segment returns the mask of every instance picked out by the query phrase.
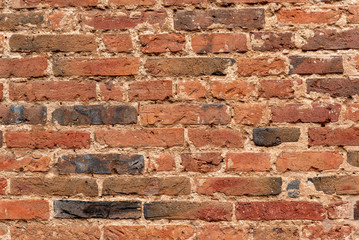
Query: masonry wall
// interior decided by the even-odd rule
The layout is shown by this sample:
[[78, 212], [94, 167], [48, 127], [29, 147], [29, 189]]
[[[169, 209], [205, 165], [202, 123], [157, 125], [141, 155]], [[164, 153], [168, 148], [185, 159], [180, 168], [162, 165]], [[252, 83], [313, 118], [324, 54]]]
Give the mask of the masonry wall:
[[1, 126], [0, 173], [0, 239], [65, 239], [90, 240], [175, 239], [224, 240], [359, 239], [359, 122], [359, 53], [359, 3], [354, 0], [331, 1], [321, 0], [2, 0], [0, 19], [0, 88], [1, 92], [0, 119]]

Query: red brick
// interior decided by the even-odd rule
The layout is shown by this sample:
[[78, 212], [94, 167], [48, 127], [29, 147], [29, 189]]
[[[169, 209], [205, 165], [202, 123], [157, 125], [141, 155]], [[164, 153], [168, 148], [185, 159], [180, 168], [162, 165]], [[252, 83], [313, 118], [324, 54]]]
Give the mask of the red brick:
[[235, 105], [234, 108], [234, 120], [239, 124], [250, 125], [254, 125], [262, 123], [266, 108], [267, 107], [261, 104], [241, 104], [239, 105]]
[[186, 125], [219, 125], [228, 124], [231, 119], [230, 115], [227, 113], [228, 109], [226, 105], [216, 104], [192, 105], [183, 105], [185, 104], [177, 105], [172, 104], [170, 105], [161, 105], [158, 104], [154, 105], [146, 105], [140, 108], [140, 114], [141, 120], [143, 125], [152, 125], [156, 124], [169, 125], [181, 124]]
[[124, 130], [96, 130], [95, 135], [96, 141], [100, 144], [105, 144], [111, 147], [163, 147], [182, 146], [184, 143], [184, 130], [179, 128], [173, 129], [156, 129]]
[[154, 5], [156, 2], [156, 0], [109, 0], [109, 5], [119, 6], [126, 5], [143, 5], [147, 6]]
[[94, 99], [96, 98], [96, 83], [83, 83], [75, 81], [37, 81], [39, 82], [17, 83], [10, 83], [9, 90], [9, 95], [11, 100], [36, 101], [74, 101], [78, 100], [83, 101]]
[[342, 202], [337, 202], [329, 204], [327, 208], [327, 210], [328, 218], [332, 220], [335, 219], [348, 219], [350, 218], [349, 203], [350, 202], [344, 201], [340, 201]]
[[273, 201], [261, 202], [237, 202], [235, 208], [236, 216], [237, 220], [302, 220], [315, 220], [317, 221], [325, 219], [325, 210], [322, 205], [316, 202], [294, 201]]
[[47, 65], [47, 61], [46, 57], [29, 57], [25, 58], [4, 58], [0, 59], [0, 77], [8, 78], [11, 77], [38, 77], [45, 76], [46, 74]]
[[195, 100], [203, 98], [205, 98], [207, 91], [205, 86], [202, 82], [198, 81], [182, 81], [177, 84], [177, 94], [180, 99], [187, 100]]
[[217, 171], [221, 169], [222, 158], [220, 153], [212, 152], [208, 152], [210, 153], [185, 153], [181, 154], [181, 157], [182, 163], [180, 164], [184, 167], [184, 171], [195, 172], [203, 172], [201, 173], [209, 172], [213, 172]]
[[207, 178], [203, 177], [204, 178], [198, 178], [195, 180], [196, 184], [196, 192], [200, 194], [209, 195], [213, 195], [216, 193], [222, 193], [228, 196], [240, 196], [245, 195], [254, 196], [258, 196], [277, 195], [281, 193], [282, 178], [264, 177], [211, 177]]
[[212, 146], [217, 147], [242, 148], [245, 145], [243, 140], [242, 135], [239, 131], [228, 129], [189, 129], [188, 133], [189, 139], [196, 147]]
[[114, 52], [131, 52], [131, 51], [133, 48], [133, 46], [131, 38], [129, 34], [103, 34], [102, 37], [104, 43], [107, 51]]
[[56, 76], [117, 76], [136, 75], [138, 72], [139, 62], [139, 58], [127, 57], [121, 58], [100, 58], [94, 59], [86, 58], [64, 59], [58, 59], [54, 61], [53, 66], [53, 71]]
[[0, 200], [0, 219], [11, 220], [15, 220], [44, 219], [49, 219], [49, 202], [44, 200]]
[[330, 96], [335, 97], [350, 97], [353, 95], [359, 94], [359, 79], [337, 78], [321, 78], [317, 79], [309, 79], [306, 81], [307, 85], [307, 93], [313, 92], [324, 93], [324, 94], [328, 93]]
[[0, 30], [5, 31], [11, 31], [20, 30], [27, 29], [25, 30], [34, 29], [40, 29], [46, 26], [45, 16], [44, 13], [24, 12], [20, 11], [22, 12], [16, 13], [1, 13], [0, 16]]
[[359, 5], [350, 5], [348, 10], [349, 14], [347, 17], [348, 24], [349, 23], [351, 23], [356, 24], [354, 23], [359, 23]]
[[281, 122], [296, 123], [300, 122], [307, 123], [313, 122], [317, 123], [336, 122], [338, 121], [341, 109], [341, 104], [328, 104], [328, 105], [313, 103], [310, 108], [302, 104], [288, 104], [282, 107], [277, 106], [271, 107], [271, 122]]
[[11, 6], [14, 8], [34, 8], [39, 7], [46, 6], [56, 7], [54, 6], [61, 7], [81, 7], [96, 6], [98, 2], [98, 0], [33, 0], [29, 1], [25, 0], [11, 0]]
[[247, 45], [247, 39], [245, 34], [225, 33], [213, 33], [209, 34], [197, 34], [192, 36], [192, 48], [194, 52], [199, 53], [220, 53], [241, 52], [245, 52], [248, 50]]
[[357, 55], [351, 58], [350, 59], [349, 61], [354, 65], [357, 71], [359, 71], [359, 55]]
[[3, 53], [5, 45], [4, 40], [4, 36], [2, 35], [0, 35], [0, 53]]
[[3, 93], [4, 87], [2, 83], [0, 83], [0, 101], [4, 100], [3, 99]]
[[200, 240], [214, 240], [212, 239], [221, 240], [248, 240], [249, 235], [249, 231], [247, 227], [240, 225], [220, 225], [214, 224], [216, 225], [210, 224], [212, 225], [200, 225], [197, 229], [197, 239]]
[[21, 159], [16, 159], [15, 155], [9, 154], [4, 154], [0, 155], [0, 170], [3, 171], [21, 171], [40, 172], [44, 172], [49, 170], [49, 165], [51, 160], [51, 156], [26, 156]]
[[278, 171], [321, 171], [333, 169], [338, 169], [343, 162], [343, 157], [337, 152], [320, 152], [308, 151], [306, 152], [283, 152], [279, 155], [277, 159], [276, 166]]
[[316, 7], [311, 8], [309, 7], [304, 7], [300, 8], [292, 8], [288, 9], [284, 8], [278, 11], [276, 15], [278, 20], [280, 23], [297, 24], [332, 24], [336, 22], [340, 19], [342, 11], [337, 8], [333, 7], [320, 7], [322, 8]]
[[321, 191], [325, 193], [325, 194], [329, 194], [334, 195], [332, 194], [341, 195], [357, 195], [359, 192], [359, 178], [358, 176], [350, 175], [333, 175], [331, 176], [323, 176], [311, 178], [308, 179], [308, 181], [313, 183], [317, 191]]
[[240, 76], [251, 76], [255, 75], [260, 76], [279, 75], [287, 72], [286, 61], [284, 58], [276, 57], [275, 58], [269, 57], [260, 57], [254, 58], [240, 57], [237, 61], [238, 68], [238, 72]]
[[277, 225], [277, 224], [273, 226], [259, 227], [255, 226], [253, 233], [253, 240], [264, 240], [262, 239], [269, 240], [299, 240], [299, 229], [296, 227], [289, 226], [283, 225], [285, 226]]
[[151, 225], [147, 226], [139, 225], [118, 225], [120, 226], [113, 225], [105, 226], [104, 231], [104, 240], [123, 240], [136, 239], [140, 240], [151, 239], [170, 239], [183, 240], [190, 239], [194, 234], [194, 230], [192, 226], [184, 225]]
[[77, 19], [75, 17], [73, 13], [63, 12], [55, 12], [57, 13], [50, 14], [48, 17], [48, 19], [50, 23], [53, 30], [69, 30], [73, 28], [77, 23]]
[[291, 49], [295, 48], [295, 45], [293, 41], [292, 42], [293, 34], [290, 32], [253, 32], [252, 34], [251, 32], [251, 37], [252, 49], [256, 51], [281, 51], [285, 49]]
[[102, 13], [102, 12], [83, 14], [81, 17], [82, 27], [88, 27], [95, 30], [110, 30], [115, 29], [119, 30], [126, 29], [130, 29], [134, 28], [140, 24], [146, 23], [152, 25], [157, 25], [161, 26], [164, 24], [167, 17], [167, 12], [163, 9], [153, 11], [139, 11], [139, 14], [135, 17], [131, 17], [131, 11], [123, 11], [117, 12], [117, 15], [113, 15], [108, 13]]
[[225, 158], [226, 164], [226, 171], [237, 172], [247, 172], [254, 171], [258, 172], [269, 171], [270, 169], [270, 154], [268, 153], [242, 152], [244, 153], [227, 153]]
[[101, 232], [98, 226], [94, 225], [79, 225], [75, 224], [63, 225], [55, 225], [53, 226], [33, 223], [33, 224], [22, 225], [18, 224], [15, 225], [10, 228], [11, 235], [13, 239], [30, 240], [59, 239], [65, 239], [88, 240], [100, 240]]
[[[6, 194], [7, 180], [4, 178], [0, 178], [0, 195], [4, 195]], [[0, 229], [0, 236], [1, 234], [1, 227]]]
[[71, 130], [71, 131], [15, 131], [7, 131], [5, 136], [7, 147], [12, 148], [29, 148], [33, 149], [50, 148], [76, 149], [86, 148], [90, 148], [90, 133], [86, 132], [78, 131]]
[[246, 81], [234, 81], [230, 82], [218, 81], [212, 81], [211, 84], [211, 91], [213, 96], [218, 99], [231, 99], [235, 100], [242, 99], [249, 96], [254, 90], [254, 86]]
[[156, 80], [154, 81], [137, 81], [130, 84], [129, 85], [128, 95], [130, 101], [156, 100], [165, 100], [172, 97], [172, 81], [164, 80]]
[[294, 83], [300, 84], [303, 82], [300, 80], [260, 80], [260, 84], [259, 95], [260, 97], [269, 98], [278, 98], [282, 99], [293, 98], [294, 96], [295, 90], [294, 86], [295, 87]]
[[354, 226], [346, 225], [342, 226], [338, 225], [336, 226], [332, 226], [329, 230], [325, 230], [323, 225], [313, 225], [309, 226], [304, 226], [302, 232], [304, 238], [309, 240], [324, 239], [346, 239], [350, 236], [352, 232], [354, 232], [356, 228]]
[[164, 53], [168, 51], [173, 52], [179, 52], [184, 50], [186, 39], [185, 41], [185, 36], [181, 34], [157, 34], [153, 35], [141, 35], [139, 36], [140, 42], [142, 46], [141, 51], [145, 53]]
[[354, 146], [359, 145], [359, 128], [357, 127], [345, 128], [338, 128], [320, 127], [316, 127], [314, 128], [309, 128], [308, 130], [309, 144], [311, 146], [317, 145], [332, 146], [336, 146], [336, 145], [340, 146], [344, 145], [349, 146]]
[[118, 101], [123, 101], [123, 92], [121, 86], [118, 84], [114, 84], [110, 82], [109, 83], [101, 84], [100, 83], [100, 88], [101, 98], [106, 101], [111, 101], [109, 100]]
[[150, 169], [153, 171], [170, 171], [175, 170], [176, 166], [175, 160], [174, 156], [170, 153], [161, 153], [160, 155], [151, 157], [150, 156], [149, 161]]
[[221, 2], [226, 3], [304, 3], [308, 0], [220, 0]]
[[291, 56], [290, 58], [289, 56], [290, 62], [290, 70], [289, 74], [322, 74], [339, 73], [343, 73], [344, 69], [343, 68], [343, 60], [341, 56], [336, 56], [321, 58], [314, 58], [303, 56]]
[[187, 4], [203, 4], [207, 3], [207, 0], [165, 0], [163, 1], [166, 6], [181, 6]]

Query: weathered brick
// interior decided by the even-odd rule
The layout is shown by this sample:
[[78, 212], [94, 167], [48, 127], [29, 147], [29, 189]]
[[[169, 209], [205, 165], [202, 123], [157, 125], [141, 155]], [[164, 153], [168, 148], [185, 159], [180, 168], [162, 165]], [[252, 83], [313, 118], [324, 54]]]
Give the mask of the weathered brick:
[[254, 32], [250, 34], [251, 38], [252, 49], [256, 51], [281, 51], [285, 49], [294, 49], [295, 45], [293, 41], [292, 42], [293, 34], [290, 32]]
[[293, 226], [267, 226], [263, 227], [255, 227], [253, 233], [253, 239], [256, 240], [260, 240], [264, 239], [269, 240], [298, 240], [300, 239], [299, 234], [299, 230], [297, 227]]
[[171, 98], [173, 94], [172, 91], [172, 81], [164, 80], [156, 80], [154, 81], [137, 81], [130, 84], [129, 83], [128, 96], [130, 101], [156, 100], [165, 100]]
[[83, 27], [87, 27], [96, 30], [112, 30], [132, 29], [139, 25], [146, 23], [155, 26], [157, 25], [161, 27], [165, 23], [167, 16], [167, 12], [163, 9], [152, 11], [138, 11], [135, 17], [131, 16], [131, 11], [121, 11], [115, 12], [118, 14], [113, 15], [109, 13], [98, 12], [92, 13], [86, 13], [81, 15], [81, 22]]
[[231, 58], [149, 58], [145, 64], [145, 68], [150, 75], [157, 76], [191, 76], [214, 75], [220, 75], [218, 76], [226, 75], [226, 71], [228, 67], [234, 65], [234, 60]]
[[139, 58], [131, 57], [123, 57], [121, 58], [94, 58], [96, 59], [84, 58], [66, 59], [64, 58], [60, 59], [56, 59], [53, 63], [53, 71], [56, 76], [117, 76], [136, 75], [138, 72], [139, 62]]
[[307, 1], [305, 0], [220, 0], [221, 2], [226, 3], [249, 3], [247, 4], [256, 3], [303, 3]]
[[53, 30], [68, 30], [73, 28], [77, 23], [77, 19], [74, 14], [75, 13], [69, 12], [55, 12], [47, 16], [50, 24]]
[[154, 5], [156, 2], [156, 0], [109, 0], [109, 5], [119, 6], [126, 5], [143, 5], [147, 6]]
[[341, 109], [341, 104], [320, 104], [314, 103], [309, 107], [304, 106], [306, 105], [300, 104], [288, 104], [282, 107], [277, 106], [271, 107], [271, 122], [281, 122], [296, 123], [300, 122], [307, 123], [313, 122], [317, 123], [336, 122], [338, 121]]
[[170, 125], [180, 124], [187, 125], [224, 125], [229, 123], [231, 119], [230, 115], [227, 113], [228, 109], [226, 105], [218, 104], [190, 105], [183, 105], [185, 104], [177, 105], [172, 104], [170, 105], [146, 105], [140, 108], [140, 113], [141, 121], [143, 125], [151, 125], [155, 124]]
[[83, 101], [94, 99], [96, 98], [96, 84], [92, 82], [64, 81], [35, 81], [37, 82], [17, 83], [10, 83], [9, 88], [9, 96], [11, 100], [34, 101], [74, 101], [78, 100]]
[[47, 109], [46, 107], [41, 105], [37, 106], [12, 105], [9, 107], [1, 106], [0, 109], [0, 123], [5, 125], [16, 124], [21, 124], [21, 123], [37, 125], [35, 124], [44, 124], [46, 123], [47, 115]]
[[14, 8], [33, 8], [45, 6], [46, 7], [86, 7], [95, 6], [98, 4], [98, 0], [33, 0], [29, 1], [25, 0], [11, 0], [11, 6]]
[[152, 157], [149, 158], [149, 166], [152, 171], [171, 171], [175, 169], [176, 167], [175, 159], [173, 155], [170, 153], [164, 152], [166, 153], [161, 153], [160, 155]]
[[348, 23], [359, 23], [359, 5], [350, 5], [348, 9], [349, 15], [348, 14], [347, 19]]
[[265, 20], [264, 17], [264, 9], [246, 8], [248, 9], [219, 9], [207, 10], [187, 11], [185, 10], [177, 11], [174, 16], [174, 28], [177, 30], [195, 30], [217, 28], [240, 28], [259, 29], [264, 27]]
[[[325, 229], [323, 225], [311, 225], [309, 226], [304, 226], [302, 230], [302, 236], [306, 239], [312, 240], [317, 239], [348, 239], [353, 232], [355, 232], [356, 227], [349, 225], [342, 225], [344, 226], [336, 225], [331, 227], [327, 230]], [[353, 239], [355, 238], [350, 238]]]
[[332, 24], [336, 22], [340, 19], [342, 11], [337, 8], [333, 7], [312, 7], [314, 8], [306, 7], [300, 8], [283, 8], [277, 12], [276, 17], [277, 15], [278, 22], [282, 23], [291, 24]]
[[55, 218], [66, 218], [70, 219], [81, 218], [93, 218], [116, 219], [137, 219], [141, 217], [141, 202], [137, 201], [83, 201], [61, 200], [55, 200], [54, 203], [54, 208]]
[[165, 202], [152, 202], [144, 204], [144, 215], [146, 219], [153, 220], [159, 219], [182, 220], [193, 220], [216, 221], [227, 221], [231, 220], [232, 216], [232, 204], [227, 202], [220, 202], [216, 201], [206, 202], [200, 202], [178, 201], [169, 201]]
[[244, 146], [244, 141], [240, 132], [236, 130], [226, 129], [189, 129], [188, 134], [189, 140], [197, 147], [211, 146], [218, 147], [241, 148]]
[[260, 76], [279, 75], [287, 72], [286, 61], [284, 58], [276, 57], [275, 58], [271, 57], [261, 57], [251, 58], [243, 57], [239, 57], [237, 61], [238, 68], [238, 72], [240, 76], [251, 76], [255, 75]]
[[246, 81], [234, 81], [230, 82], [218, 81], [212, 81], [210, 86], [212, 95], [216, 98], [219, 99], [230, 99], [237, 100], [242, 99], [249, 96], [254, 90], [254, 86], [249, 83]]
[[249, 236], [249, 231], [247, 227], [240, 225], [216, 225], [212, 224], [210, 225], [202, 225], [198, 226], [197, 231], [197, 239], [200, 240], [211, 240], [215, 239], [220, 240], [247, 240]]
[[244, 195], [253, 196], [262, 196], [277, 195], [281, 193], [282, 179], [279, 177], [208, 177], [196, 178], [196, 189], [197, 193], [207, 195], [213, 195], [216, 193], [222, 193], [228, 196], [240, 196]]
[[137, 123], [137, 111], [134, 107], [126, 105], [115, 106], [93, 105], [76, 105], [72, 107], [61, 107], [54, 110], [52, 114], [52, 120], [57, 123], [64, 126], [71, 125], [104, 125], [127, 124], [132, 124]]
[[184, 130], [179, 128], [173, 129], [154, 129], [124, 130], [97, 130], [95, 133], [95, 137], [96, 141], [100, 144], [105, 144], [111, 147], [163, 147], [182, 146], [184, 143]]
[[163, 178], [155, 177], [130, 177], [132, 178], [125, 177], [117, 178], [111, 177], [113, 178], [106, 178], [103, 183], [102, 196], [110, 195], [117, 196], [117, 195], [126, 194], [126, 195], [133, 194], [147, 196], [168, 195], [172, 196], [189, 195], [191, 192], [191, 188], [190, 179], [185, 177], [167, 177]]
[[325, 176], [321, 177], [316, 177], [308, 179], [309, 181], [313, 182], [314, 185], [317, 191], [322, 191], [326, 194], [348, 195], [355, 195], [359, 193], [359, 177], [357, 176]]
[[253, 140], [256, 146], [263, 146], [267, 147], [274, 146], [281, 144], [283, 142], [297, 142], [299, 139], [300, 133], [300, 129], [298, 128], [257, 128], [253, 129]]
[[262, 123], [266, 108], [264, 105], [260, 104], [241, 104], [239, 105], [235, 105], [234, 108], [234, 120], [239, 124], [249, 125], [253, 125]]
[[15, 34], [10, 37], [9, 42], [10, 47], [11, 51], [16, 52], [47, 52], [51, 51], [56, 52], [76, 52], [93, 51], [97, 49], [97, 45], [96, 40], [94, 35], [67, 35], [69, 34], [64, 35], [60, 34], [54, 35], [29, 35]]
[[165, 0], [163, 1], [166, 6], [180, 6], [188, 4], [199, 4], [203, 3], [203, 4], [207, 3], [207, 0]]
[[184, 35], [180, 34], [157, 34], [153, 35], [140, 35], [139, 38], [141, 45], [141, 51], [145, 53], [165, 53], [166, 51], [175, 52], [179, 52], [184, 50], [186, 40]]
[[35, 28], [37, 29], [43, 27], [46, 23], [44, 14], [39, 12], [21, 12], [17, 13], [1, 13], [0, 16], [0, 30], [5, 31], [12, 31], [20, 29], [30, 29]]
[[54, 238], [63, 239], [91, 240], [99, 240], [101, 235], [100, 227], [93, 225], [79, 225], [75, 224], [67, 225], [55, 225], [53, 226], [40, 224], [36, 224], [32, 223], [34, 224], [20, 225], [18, 224], [11, 227], [10, 230], [12, 238], [16, 239], [27, 240], [35, 240], [56, 239]]
[[14, 177], [10, 179], [10, 194], [15, 195], [28, 195], [51, 196], [72, 196], [79, 195], [90, 196], [94, 197], [98, 196], [98, 189], [96, 179], [88, 178], [71, 178], [55, 177], [51, 178], [29, 177]]
[[242, 152], [244, 153], [227, 153], [225, 158], [226, 164], [226, 171], [237, 172], [245, 172], [254, 171], [258, 172], [269, 171], [270, 169], [270, 154], [268, 153]]
[[319, 58], [315, 58], [303, 56], [291, 56], [289, 57], [290, 63], [290, 69], [289, 74], [322, 74], [339, 73], [343, 73], [344, 69], [343, 68], [343, 60], [341, 56], [335, 56]]
[[338, 169], [343, 162], [343, 157], [337, 152], [326, 152], [324, 151], [320, 152], [308, 151], [306, 152], [283, 152], [279, 155], [277, 159], [276, 166], [278, 171], [321, 171], [333, 169]]
[[133, 46], [131, 38], [129, 34], [103, 34], [102, 37], [104, 43], [107, 50], [107, 51], [114, 52], [131, 52], [131, 51], [133, 48]]
[[182, 81], [177, 84], [177, 95], [179, 99], [184, 100], [194, 100], [198, 99], [205, 98], [207, 91], [205, 86], [202, 82], [198, 81]]
[[354, 95], [359, 94], [359, 79], [337, 78], [323, 78], [321, 79], [309, 79], [306, 81], [307, 85], [307, 93], [313, 92], [324, 93], [328, 93], [330, 96], [335, 97], [350, 97]]
[[[294, 96], [295, 90], [294, 86], [295, 80], [260, 80], [259, 96], [261, 97], [268, 98], [278, 98], [282, 99], [293, 98]], [[299, 80], [298, 79], [297, 84], [301, 84], [302, 82], [303, 81]]]
[[192, 36], [192, 48], [194, 52], [202, 54], [205, 53], [222, 53], [241, 52], [245, 52], [248, 50], [247, 45], [247, 39], [245, 34], [225, 33], [213, 33], [209, 34], [205, 33], [206, 34], [196, 34]]
[[67, 155], [61, 156], [58, 160], [57, 165], [59, 174], [84, 173], [101, 174], [109, 174], [113, 173], [122, 174], [139, 174], [143, 172], [144, 166], [144, 159], [143, 155], [135, 155], [113, 154], [87, 154], [83, 155]]
[[140, 225], [120, 225], [118, 226], [114, 225], [104, 226], [104, 240], [116, 240], [137, 239], [141, 240], [150, 239], [170, 239], [183, 240], [190, 239], [194, 234], [194, 230], [193, 226], [185, 225], [150, 225], [146, 226]]
[[359, 167], [359, 151], [348, 151], [347, 154], [347, 162], [351, 165], [357, 167]]
[[[5, 195], [6, 193], [6, 189], [8, 184], [7, 179], [3, 178], [0, 178], [0, 195]], [[0, 227], [0, 235], [2, 235], [1, 232], [2, 232]]]
[[110, 100], [117, 101], [123, 101], [123, 91], [121, 85], [117, 84], [113, 84], [112, 82], [107, 82], [109, 83], [100, 84], [100, 88], [101, 98], [106, 101], [112, 101]]
[[348, 104], [347, 106], [347, 110], [345, 114], [345, 119], [347, 119], [353, 121], [358, 121], [359, 119], [359, 113], [358, 108], [359, 110], [359, 104]]
[[340, 146], [344, 145], [351, 146], [359, 145], [359, 128], [355, 127], [349, 128], [338, 128], [320, 127], [317, 127], [313, 128], [309, 128], [308, 131], [309, 145], [312, 146], [317, 145], [332, 146], [336, 146], [336, 145]]
[[325, 219], [325, 210], [321, 204], [316, 202], [294, 201], [273, 201], [261, 202], [237, 202], [235, 206], [236, 207], [235, 211], [237, 220], [298, 220], [315, 220], [317, 221]]
[[43, 172], [48, 171], [50, 167], [49, 166], [51, 159], [51, 157], [47, 156], [39, 156], [41, 155], [35, 156], [26, 156], [21, 159], [17, 159], [15, 155], [11, 154], [1, 154], [0, 157], [0, 171], [23, 171], [28, 172], [26, 171], [37, 172]]
[[51, 148], [76, 149], [87, 148], [91, 147], [90, 146], [90, 133], [82, 131], [76, 131], [72, 130], [66, 131], [54, 131], [48, 130], [50, 131], [7, 131], [5, 135], [6, 143], [8, 148], [28, 148], [32, 149]]
[[0, 219], [7, 220], [21, 220], [40, 219], [44, 219], [44, 220], [49, 218], [49, 202], [45, 200], [0, 200]]
[[350, 218], [349, 209], [349, 202], [347, 201], [341, 201], [339, 202], [335, 202], [328, 205], [327, 210], [328, 219], [332, 219], [330, 220], [337, 219], [348, 219]]
[[24, 58], [4, 58], [0, 59], [0, 77], [6, 78], [13, 77], [38, 77], [45, 76], [46, 74], [47, 65], [47, 61], [46, 57], [28, 57]]
[[213, 172], [217, 171], [221, 169], [222, 158], [220, 153], [213, 152], [210, 152], [206, 153], [182, 153], [181, 156], [181, 164], [184, 168], [184, 171], [195, 172], [203, 172], [201, 173], [209, 172]]

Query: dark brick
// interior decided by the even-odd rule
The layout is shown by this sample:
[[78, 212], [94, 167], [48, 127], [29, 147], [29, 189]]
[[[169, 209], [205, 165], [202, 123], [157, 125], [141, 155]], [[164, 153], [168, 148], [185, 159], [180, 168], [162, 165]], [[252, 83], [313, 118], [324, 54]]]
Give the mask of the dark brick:
[[139, 219], [141, 216], [141, 202], [137, 201], [83, 201], [61, 200], [55, 200], [54, 203], [54, 208], [55, 218], [67, 218], [71, 219], [80, 218], [94, 218], [117, 219]]
[[317, 191], [322, 191], [326, 194], [348, 195], [355, 195], [359, 194], [359, 176], [327, 176], [323, 177], [317, 177], [307, 179], [312, 182], [313, 182], [314, 185]]
[[234, 64], [234, 60], [231, 58], [153, 58], [146, 61], [145, 67], [147, 71], [150, 75], [159, 76], [191, 76], [214, 75], [226, 75], [225, 70], [230, 66]]
[[51, 178], [29, 177], [17, 177], [9, 179], [11, 183], [10, 189], [10, 193], [14, 195], [37, 195], [44, 196], [48, 195], [61, 196], [71, 196], [81, 194], [94, 197], [98, 196], [98, 187], [95, 179], [87, 178], [75, 179], [77, 178], [69, 178], [57, 177]]
[[287, 192], [288, 190], [288, 196], [291, 198], [298, 198], [300, 194], [300, 190], [299, 192], [300, 186], [300, 180], [296, 179], [297, 180], [294, 180], [288, 183], [287, 187], [286, 188]]
[[222, 28], [243, 28], [258, 29], [264, 27], [265, 20], [264, 9], [252, 9], [216, 9], [212, 10], [190, 11], [179, 11], [175, 14], [174, 19], [174, 26], [176, 30], [193, 30], [208, 29], [215, 24], [217, 28], [221, 28], [217, 25], [222, 25]]
[[43, 14], [39, 13], [28, 13], [22, 12], [24, 13], [4, 13], [0, 14], [0, 30], [4, 31], [9, 30], [13, 30], [31, 28], [37, 28], [41, 27], [44, 22], [44, 18]]
[[359, 201], [357, 201], [354, 207], [354, 219], [357, 220], [359, 219]]
[[30, 106], [16, 105], [12, 105], [9, 107], [0, 107], [0, 123], [5, 125], [16, 124], [24, 123], [27, 124], [45, 124], [47, 119], [47, 108], [44, 106]]
[[344, 72], [343, 65], [343, 60], [341, 56], [336, 56], [328, 58], [314, 58], [303, 56], [291, 56], [290, 58], [289, 56], [290, 64], [290, 70], [289, 74], [323, 74], [338, 73], [342, 73]]
[[251, 35], [252, 45], [252, 49], [256, 51], [280, 51], [284, 49], [291, 49], [295, 48], [295, 44], [294, 43], [291, 39], [292, 39], [292, 33], [288, 32], [252, 32]]
[[159, 195], [189, 195], [191, 192], [191, 186], [190, 179], [185, 177], [168, 177], [164, 178], [150, 177], [123, 177], [119, 178], [107, 178], [104, 180], [103, 187], [102, 195], [134, 194], [148, 196]]
[[134, 155], [112, 154], [87, 154], [83, 155], [65, 155], [60, 157], [57, 164], [58, 168], [59, 174], [82, 173], [103, 174], [109, 174], [113, 173], [122, 174], [139, 174], [143, 172], [144, 166], [144, 160], [143, 155]]
[[197, 202], [175, 201], [170, 202], [153, 202], [144, 204], [144, 215], [146, 219], [154, 219], [152, 220], [160, 219], [183, 220], [194, 220], [217, 221], [227, 221], [231, 220], [232, 216], [232, 204], [228, 202]]
[[313, 92], [324, 93], [328, 93], [330, 96], [335, 97], [351, 97], [351, 96], [359, 94], [359, 79], [337, 78], [323, 78], [321, 79], [309, 79], [306, 81], [307, 85], [307, 93]]
[[275, 146], [280, 144], [283, 142], [297, 142], [299, 139], [300, 133], [300, 129], [298, 128], [256, 128], [254, 129], [253, 130], [253, 138], [255, 145], [260, 146], [267, 146], [265, 147]]
[[359, 151], [349, 151], [351, 152], [347, 152], [347, 162], [351, 165], [357, 167], [359, 167]]
[[57, 121], [61, 125], [105, 125], [124, 124], [128, 124], [137, 123], [137, 111], [134, 107], [125, 105], [119, 106], [88, 105], [78, 105], [71, 107], [62, 107], [57, 109], [52, 113], [53, 121]]

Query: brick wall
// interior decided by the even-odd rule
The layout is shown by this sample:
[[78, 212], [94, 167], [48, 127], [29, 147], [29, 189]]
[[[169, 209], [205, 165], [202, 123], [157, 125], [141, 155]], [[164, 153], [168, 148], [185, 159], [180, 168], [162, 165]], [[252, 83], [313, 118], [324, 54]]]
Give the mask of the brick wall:
[[89, 240], [175, 239], [224, 240], [359, 239], [359, 89], [359, 6], [356, 0], [2, 0], [0, 18], [0, 121], [1, 125], [0, 176], [0, 239], [44, 240], [63, 239]]

